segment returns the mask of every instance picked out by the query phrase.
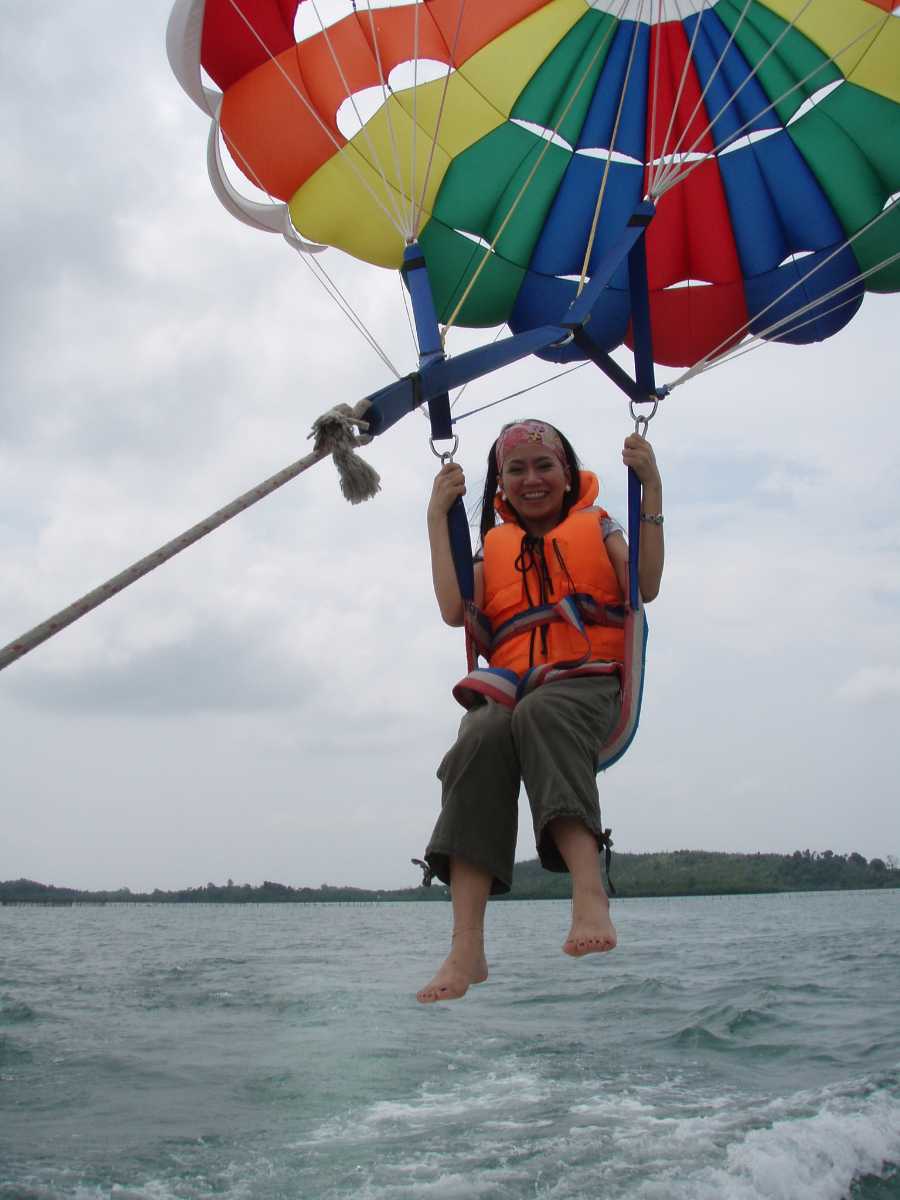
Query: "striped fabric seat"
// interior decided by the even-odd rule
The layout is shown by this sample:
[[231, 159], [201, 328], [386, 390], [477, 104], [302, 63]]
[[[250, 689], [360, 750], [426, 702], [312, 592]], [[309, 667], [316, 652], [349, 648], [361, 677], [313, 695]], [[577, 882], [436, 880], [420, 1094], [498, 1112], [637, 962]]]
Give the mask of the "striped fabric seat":
[[[629, 747], [637, 730], [641, 708], [648, 628], [643, 603], [635, 609], [622, 605], [602, 608], [588, 597], [577, 594], [567, 597], [556, 605], [546, 605], [526, 610], [493, 632], [488, 617], [473, 605], [468, 606], [466, 622], [469, 673], [453, 688], [454, 698], [468, 710], [489, 699], [512, 709], [525, 696], [538, 687], [550, 682], [583, 676], [619, 674], [622, 687], [622, 706], [619, 720], [598, 756], [597, 771], [604, 770], [620, 759]], [[490, 651], [512, 636], [530, 631], [551, 621], [566, 621], [586, 636], [585, 624], [619, 625], [624, 628], [624, 661], [591, 660], [557, 664], [541, 664], [520, 675], [508, 669], [477, 666], [478, 655], [489, 657]]]

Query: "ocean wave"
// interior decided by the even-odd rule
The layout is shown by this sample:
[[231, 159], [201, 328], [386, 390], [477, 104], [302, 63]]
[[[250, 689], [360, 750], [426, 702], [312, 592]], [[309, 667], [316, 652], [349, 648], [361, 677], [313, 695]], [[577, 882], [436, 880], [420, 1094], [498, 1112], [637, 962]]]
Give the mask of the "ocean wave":
[[571, 988], [562, 993], [557, 989], [543, 993], [533, 992], [527, 996], [510, 1001], [509, 1007], [527, 1007], [549, 1004], [556, 1006], [581, 1005], [587, 1002], [623, 1000], [629, 1003], [648, 1000], [669, 1000], [687, 991], [685, 985], [677, 980], [638, 976], [618, 980], [614, 983], [598, 987], [594, 981], [582, 989]]
[[8, 1067], [25, 1063], [31, 1062], [33, 1057], [30, 1050], [21, 1046], [12, 1039], [0, 1034], [0, 1067]]
[[34, 1021], [37, 1016], [36, 1011], [28, 1004], [8, 994], [1, 994], [0, 999], [0, 1025], [12, 1025]]
[[770, 992], [751, 1003], [724, 1002], [705, 1006], [690, 1014], [689, 1020], [680, 1027], [657, 1038], [657, 1044], [662, 1047], [668, 1046], [678, 1051], [687, 1049], [745, 1056], [748, 1051], [755, 1056], [780, 1058], [800, 1053], [809, 1058], [809, 1048], [796, 1021], [792, 1020]]

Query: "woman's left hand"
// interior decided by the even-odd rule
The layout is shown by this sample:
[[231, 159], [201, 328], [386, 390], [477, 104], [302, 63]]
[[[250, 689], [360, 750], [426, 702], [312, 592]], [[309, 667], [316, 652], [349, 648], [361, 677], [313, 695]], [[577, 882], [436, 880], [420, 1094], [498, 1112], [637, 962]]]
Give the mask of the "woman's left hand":
[[634, 470], [644, 488], [653, 487], [661, 488], [661, 478], [652, 446], [647, 439], [635, 433], [625, 438], [622, 456], [623, 462], [626, 466]]

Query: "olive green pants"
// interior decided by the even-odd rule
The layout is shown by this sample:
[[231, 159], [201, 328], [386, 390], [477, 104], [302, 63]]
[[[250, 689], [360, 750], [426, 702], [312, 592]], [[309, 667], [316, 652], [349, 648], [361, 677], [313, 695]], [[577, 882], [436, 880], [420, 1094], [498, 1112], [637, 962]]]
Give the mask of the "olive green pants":
[[443, 759], [436, 773], [442, 784], [442, 809], [424, 856], [435, 875], [445, 883], [450, 883], [450, 858], [457, 856], [493, 875], [492, 894], [509, 892], [513, 876], [520, 785], [524, 783], [531, 807], [537, 853], [544, 869], [565, 873], [566, 866], [546, 826], [557, 817], [577, 817], [600, 839], [602, 828], [596, 779], [597, 755], [619, 717], [621, 701], [619, 676], [592, 676], [547, 683], [526, 696], [513, 710], [490, 700], [464, 715], [456, 742]]

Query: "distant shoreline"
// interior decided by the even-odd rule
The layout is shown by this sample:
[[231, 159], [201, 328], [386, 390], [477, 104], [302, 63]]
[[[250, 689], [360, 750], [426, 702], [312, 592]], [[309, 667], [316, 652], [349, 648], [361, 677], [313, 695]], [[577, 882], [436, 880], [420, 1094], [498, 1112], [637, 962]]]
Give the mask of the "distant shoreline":
[[[683, 850], [643, 854], [614, 854], [611, 874], [616, 896], [621, 899], [883, 889], [900, 887], [900, 865], [893, 856], [868, 860], [856, 853], [838, 854], [831, 851], [797, 851], [789, 855], [757, 853], [749, 854]], [[316, 888], [265, 881], [260, 885], [215, 883], [175, 890], [135, 893], [126, 888], [111, 890], [82, 890], [22, 879], [0, 883], [0, 905], [44, 905], [50, 907], [108, 903], [163, 904], [203, 903], [207, 904], [427, 902], [448, 900], [449, 890], [441, 884], [395, 889], [371, 889], [324, 884]], [[517, 863], [513, 890], [496, 900], [568, 899], [571, 893], [569, 875], [544, 872], [537, 860]]]

